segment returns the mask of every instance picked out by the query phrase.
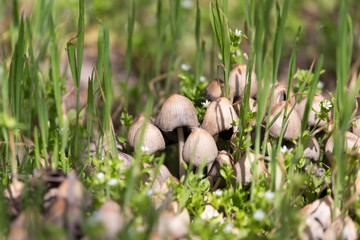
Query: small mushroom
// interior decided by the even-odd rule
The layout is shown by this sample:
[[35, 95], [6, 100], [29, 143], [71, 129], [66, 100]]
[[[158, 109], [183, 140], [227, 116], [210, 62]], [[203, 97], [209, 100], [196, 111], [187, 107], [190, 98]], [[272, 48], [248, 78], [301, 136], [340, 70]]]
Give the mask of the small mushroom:
[[[348, 131], [346, 131], [345, 134], [345, 145], [347, 150], [351, 150], [355, 148], [356, 152], [360, 152], [360, 138], [354, 134]], [[332, 159], [332, 155], [334, 146], [334, 141], [332, 135], [328, 140], [325, 146], [325, 154], [328, 159]]]
[[[163, 137], [160, 131], [156, 126], [149, 122], [148, 122], [145, 128], [144, 133], [141, 149], [143, 151], [148, 155], [150, 155], [157, 151], [165, 149], [165, 142]], [[135, 135], [134, 140], [132, 147], [135, 147], [138, 142], [139, 142], [141, 135], [142, 128], [140, 128], [136, 131]]]
[[[235, 101], [239, 98], [243, 98], [245, 95], [245, 87], [248, 82], [246, 78], [246, 70], [247, 66], [243, 64], [239, 64], [230, 72], [229, 77], [229, 85], [232, 90], [233, 88], [234, 94], [234, 101]], [[250, 97], [254, 97], [257, 93], [257, 80], [256, 76], [254, 72], [252, 72], [251, 75], [251, 80]]]
[[304, 151], [303, 154], [306, 158], [313, 159], [311, 160], [318, 161], [320, 158], [320, 147], [318, 142], [315, 137], [312, 137], [309, 142], [308, 145]]
[[184, 145], [184, 138], [183, 127], [194, 128], [198, 127], [198, 121], [195, 108], [190, 100], [187, 98], [178, 94], [173, 94], [165, 101], [157, 118], [156, 117], [155, 125], [160, 129], [165, 132], [171, 132], [177, 129], [179, 148], [179, 178], [185, 174], [185, 170], [183, 164], [182, 152]]
[[237, 126], [232, 123], [239, 119], [232, 105], [228, 99], [224, 97], [222, 97], [212, 102], [208, 107], [205, 113], [204, 119], [201, 125], [201, 128], [207, 131], [213, 136], [222, 133], [225, 138], [228, 138], [233, 136], [237, 130]]
[[[270, 122], [272, 122], [275, 117], [279, 114], [278, 118], [275, 121], [271, 127], [270, 125], [269, 132], [271, 136], [276, 137], [280, 136], [282, 124], [283, 121], [286, 102], [281, 102], [275, 106], [272, 110], [270, 114]], [[301, 132], [301, 121], [296, 111], [292, 111], [285, 125], [284, 135], [284, 139], [297, 139]], [[291, 109], [291, 105], [288, 104], [287, 113], [288, 115]]]
[[[282, 102], [286, 101], [287, 87], [282, 84], [278, 83], [276, 83], [274, 89], [274, 94], [272, 104], [272, 108], [273, 108], [278, 104]], [[295, 99], [294, 94], [290, 89], [289, 104], [292, 106], [294, 106], [295, 102]]]
[[[234, 164], [234, 176], [236, 177], [236, 181], [241, 183], [244, 187], [248, 187], [251, 183], [252, 177], [251, 167], [253, 163], [254, 165], [255, 159], [255, 154], [249, 151], [249, 155], [245, 154], [241, 157], [239, 161]], [[262, 161], [258, 161], [258, 167], [258, 174], [262, 173], [266, 174], [266, 168], [263, 162]], [[258, 160], [260, 156], [258, 156]]]
[[94, 218], [102, 224], [105, 228], [105, 239], [113, 239], [120, 232], [124, 225], [124, 218], [121, 213], [121, 208], [119, 204], [114, 201], [110, 199], [107, 199], [101, 206], [98, 211], [94, 212]]
[[330, 196], [326, 196], [326, 197], [317, 200], [312, 203], [305, 206], [301, 209], [301, 213], [302, 213], [308, 216], [308, 218], [312, 218], [319, 222], [321, 226], [323, 231], [329, 227], [331, 223], [332, 216], [332, 212], [334, 207], [334, 203], [332, 198]]
[[324, 233], [324, 235], [323, 239], [334, 240], [339, 239], [354, 240], [358, 239], [359, 235], [358, 237], [357, 229], [354, 223], [350, 217], [348, 216], [347, 216], [343, 219], [338, 219], [331, 224], [326, 230]]
[[[321, 101], [325, 100], [325, 99], [321, 94], [317, 93], [316, 93], [313, 100], [308, 119], [308, 124], [311, 126], [315, 126], [319, 120], [316, 116], [316, 112], [320, 112], [321, 108]], [[295, 107], [294, 109], [296, 110], [301, 120], [303, 117], [306, 105], [307, 99], [308, 98], [303, 98]], [[321, 119], [317, 127], [321, 127], [325, 125], [326, 123], [326, 121], [322, 120]]]
[[154, 227], [153, 231], [151, 234], [150, 239], [181, 239], [185, 237], [188, 233], [190, 224], [190, 217], [188, 212], [186, 208], [183, 208], [181, 212], [177, 214], [178, 210], [172, 202], [171, 207], [172, 209], [169, 211], [162, 211], [158, 219], [158, 223]]
[[226, 151], [224, 150], [223, 150], [219, 152], [217, 157], [215, 161], [213, 163], [211, 167], [211, 168], [208, 169], [208, 177], [210, 181], [211, 182], [215, 182], [213, 189], [215, 189], [218, 187], [223, 187], [225, 186], [225, 182], [223, 178], [220, 173], [221, 166], [225, 164], [233, 166], [234, 164], [234, 160], [232, 155]]
[[206, 88], [207, 92], [207, 94], [205, 98], [211, 101], [214, 101], [223, 96], [222, 94], [222, 90], [224, 83], [222, 82], [220, 86], [219, 83], [217, 80], [214, 80], [210, 82]]
[[202, 163], [205, 158], [207, 167], [208, 166], [213, 163], [216, 158], [218, 154], [218, 151], [216, 143], [212, 136], [205, 130], [200, 128], [195, 128], [188, 137], [185, 143], [183, 151], [183, 157], [184, 161], [188, 163], [192, 163], [195, 167], [199, 167]]

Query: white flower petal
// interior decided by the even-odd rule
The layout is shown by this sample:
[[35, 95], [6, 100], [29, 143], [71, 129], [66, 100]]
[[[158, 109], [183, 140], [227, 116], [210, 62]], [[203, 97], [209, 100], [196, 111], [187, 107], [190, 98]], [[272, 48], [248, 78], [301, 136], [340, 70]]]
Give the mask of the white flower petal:
[[265, 192], [265, 198], [269, 200], [272, 200], [273, 199], [275, 195], [274, 192], [273, 192], [269, 190]]
[[118, 182], [118, 180], [114, 178], [113, 178], [109, 180], [108, 184], [111, 186], [113, 186], [117, 184]]
[[100, 180], [104, 179], [105, 175], [104, 173], [100, 172], [96, 174], [96, 177]]
[[253, 215], [254, 219], [258, 221], [262, 221], [265, 216], [265, 214], [263, 210], [262, 209], [258, 209], [260, 210], [255, 211]]
[[187, 71], [189, 71], [191, 68], [191, 66], [187, 64], [182, 64], [181, 66], [182, 70]]

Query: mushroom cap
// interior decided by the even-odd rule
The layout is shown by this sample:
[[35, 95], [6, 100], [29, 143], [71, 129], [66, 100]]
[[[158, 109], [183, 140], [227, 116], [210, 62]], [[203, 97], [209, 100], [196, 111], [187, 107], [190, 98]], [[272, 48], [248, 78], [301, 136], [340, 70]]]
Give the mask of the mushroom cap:
[[323, 239], [332, 239], [330, 240], [341, 239], [354, 240], [358, 239], [358, 235], [356, 226], [352, 220], [348, 215], [344, 219], [340, 218], [337, 219], [333, 222], [331, 224], [326, 230], [323, 235]]
[[[147, 123], [146, 127], [145, 128], [144, 136], [142, 144], [142, 150], [148, 155], [150, 155], [159, 150], [161, 150], [165, 149], [165, 142], [163, 137], [160, 131], [156, 126], [151, 123]], [[137, 143], [139, 140], [141, 133], [142, 128], [139, 128], [135, 134], [134, 144], [136, 144], [131, 147], [135, 147]]]
[[[321, 109], [320, 102], [326, 99], [321, 95], [322, 94], [316, 93], [313, 100], [312, 107], [312, 108], [309, 114], [308, 120], [308, 124], [311, 126], [315, 126], [319, 119], [316, 116], [316, 112], [314, 112], [314, 110], [318, 112], [320, 112]], [[294, 109], [296, 110], [301, 120], [303, 117], [306, 105], [307, 99], [308, 98], [303, 98], [295, 107]], [[326, 121], [321, 120], [318, 126], [321, 127], [325, 125], [326, 123]]]
[[[252, 163], [254, 163], [255, 159], [255, 154], [249, 151], [249, 155], [245, 154], [241, 157], [239, 161], [234, 164], [234, 176], [236, 177], [236, 181], [241, 183], [244, 186], [248, 186], [251, 182], [252, 178], [251, 167]], [[265, 167], [263, 163], [264, 162], [259, 161], [258, 164], [258, 174], [263, 173], [265, 173]]]
[[[272, 108], [270, 115], [270, 123], [274, 119], [277, 114], [280, 113], [279, 117], [277, 118], [273, 124], [269, 129], [269, 134], [270, 132], [271, 136], [276, 137], [280, 136], [282, 124], [284, 116], [284, 112], [286, 104], [286, 102], [281, 102]], [[301, 132], [301, 121], [296, 111], [292, 111], [285, 125], [284, 138], [287, 139], [297, 139]], [[291, 109], [291, 105], [288, 104], [288, 108], [287, 115]]]
[[114, 201], [110, 199], [109, 199], [104, 202], [96, 213], [96, 218], [102, 223], [106, 230], [106, 234], [107, 238], [110, 238], [115, 237], [118, 232], [123, 228], [124, 224], [124, 219], [121, 213], [121, 208], [119, 204]]
[[181, 95], [177, 94], [173, 94], [165, 101], [158, 116], [155, 121], [155, 125], [161, 130], [166, 132], [170, 132], [180, 127], [185, 127], [194, 128], [198, 127], [198, 121], [195, 108], [192, 103], [189, 99]]
[[301, 213], [302, 213], [308, 216], [308, 218], [312, 218], [317, 220], [321, 225], [323, 229], [323, 231], [330, 226], [332, 217], [332, 213], [334, 206], [334, 204], [333, 200], [329, 195], [325, 197], [317, 200], [312, 203], [305, 206], [301, 209]]
[[206, 157], [207, 165], [211, 164], [216, 158], [218, 154], [218, 149], [215, 141], [211, 135], [205, 130], [200, 128], [196, 128], [190, 134], [185, 142], [183, 152], [183, 158], [185, 162], [189, 163], [191, 162], [194, 166], [199, 167]]
[[232, 155], [226, 151], [224, 150], [223, 150], [219, 152], [217, 158], [216, 158], [208, 172], [208, 176], [212, 176], [221, 177], [220, 170], [221, 166], [225, 163], [228, 165], [234, 165], [234, 160]]
[[234, 120], [238, 120], [238, 117], [232, 105], [228, 99], [224, 97], [222, 97], [212, 102], [208, 107], [205, 113], [203, 121], [201, 127], [208, 132], [213, 136], [216, 134], [233, 128], [233, 132], [237, 132], [237, 125], [233, 126], [232, 123]]
[[222, 92], [221, 87], [223, 86], [220, 86], [217, 80], [214, 80], [210, 82], [206, 88], [207, 92], [207, 94], [205, 98], [211, 101], [213, 101], [221, 97], [222, 96]]
[[[348, 151], [354, 148], [355, 148], [357, 152], [360, 152], [360, 138], [354, 134], [348, 131], [346, 131], [345, 134], [345, 145]], [[333, 151], [334, 145], [333, 135], [328, 140], [325, 146], [325, 154], [328, 159], [331, 159]]]
[[352, 128], [352, 132], [359, 137], [360, 137], [360, 116], [356, 116], [358, 117], [355, 117], [353, 121], [355, 122], [356, 126], [353, 125]]
[[[234, 98], [235, 100], [238, 98], [243, 98], [245, 95], [244, 90], [245, 92], [246, 78], [246, 65], [244, 64], [239, 64], [230, 72], [229, 77], [229, 85], [231, 89], [233, 89], [234, 94]], [[252, 72], [251, 75], [251, 80], [250, 97], [256, 96], [257, 92], [257, 80], [256, 76], [254, 72]]]
[[[141, 127], [145, 120], [145, 116], [143, 112], [141, 112], [134, 120], [132, 125], [131, 125], [129, 129], [127, 138], [128, 138], [129, 145], [133, 147], [133, 146], [137, 145], [135, 143], [135, 135], [139, 128], [141, 128]], [[148, 121], [152, 123], [151, 119]]]
[[308, 145], [304, 151], [303, 154], [305, 157], [315, 160], [313, 161], [318, 161], [320, 158], [320, 147], [318, 142], [315, 137], [312, 137]]
[[[276, 107], [275, 106], [281, 102], [282, 102], [286, 101], [287, 87], [284, 85], [280, 83], [276, 83], [274, 89], [274, 94], [272, 104], [272, 108]], [[289, 102], [291, 106], [294, 106], [295, 102], [295, 99], [294, 94], [291, 89], [290, 92]], [[270, 100], [270, 97], [269, 98]]]

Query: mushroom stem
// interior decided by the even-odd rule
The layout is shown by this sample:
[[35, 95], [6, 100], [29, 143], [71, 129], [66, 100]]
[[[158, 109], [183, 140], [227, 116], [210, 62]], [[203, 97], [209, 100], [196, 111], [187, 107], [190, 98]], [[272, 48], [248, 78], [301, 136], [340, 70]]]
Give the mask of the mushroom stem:
[[183, 158], [182, 154], [184, 146], [184, 136], [183, 129], [184, 128], [180, 127], [178, 128], [177, 129], [178, 136], [179, 154], [179, 180], [183, 175], [187, 174], [186, 173], [183, 163]]

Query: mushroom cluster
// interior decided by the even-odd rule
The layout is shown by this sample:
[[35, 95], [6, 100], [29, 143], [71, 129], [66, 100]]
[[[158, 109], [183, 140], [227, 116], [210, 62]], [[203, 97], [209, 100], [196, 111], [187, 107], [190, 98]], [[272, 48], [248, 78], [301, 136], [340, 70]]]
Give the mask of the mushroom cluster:
[[[255, 157], [252, 149], [245, 151], [237, 148], [236, 136], [238, 132], [239, 116], [245, 98], [245, 88], [248, 82], [246, 65], [239, 64], [231, 72], [229, 76], [229, 89], [230, 95], [229, 99], [224, 96], [224, 82], [220, 80], [214, 80], [209, 83], [205, 100], [210, 102], [207, 106], [202, 122], [198, 123], [197, 112], [191, 100], [184, 96], [177, 94], [171, 95], [163, 104], [157, 117], [146, 122], [143, 114], [138, 115], [128, 133], [128, 141], [131, 147], [135, 148], [140, 139], [141, 132], [144, 131], [140, 150], [149, 155], [164, 150], [167, 146], [174, 143], [178, 143], [178, 169], [170, 169], [173, 175], [179, 179], [186, 174], [184, 166], [184, 161], [193, 168], [198, 169], [203, 162], [206, 167], [209, 180], [214, 184], [214, 190], [220, 186], [225, 186], [220, 174], [220, 169], [223, 164], [231, 165], [237, 182], [239, 182], [244, 186], [250, 186], [252, 177], [253, 166], [256, 162], [258, 174], [268, 175], [266, 159], [269, 157], [259, 155]], [[282, 144], [291, 151], [295, 147], [295, 143], [299, 138], [306, 105], [307, 97], [296, 99], [295, 94], [284, 85], [277, 82], [274, 86], [274, 94], [270, 106], [270, 96], [267, 105], [268, 109], [263, 121], [264, 125], [269, 124], [269, 136], [275, 139], [280, 136], [284, 124]], [[330, 116], [320, 119], [319, 114], [322, 110], [324, 102], [328, 101], [320, 93], [316, 93], [308, 117], [307, 123], [314, 133], [304, 142], [305, 146], [302, 155], [315, 163], [320, 159], [321, 148], [326, 146], [320, 145], [315, 134], [324, 134], [325, 129], [329, 130], [331, 121]], [[256, 114], [257, 108], [257, 78], [255, 72], [247, 73], [251, 78], [250, 94], [248, 110]], [[332, 150], [331, 136], [325, 151], [330, 159]], [[226, 149], [218, 141], [230, 143]], [[249, 123], [251, 128], [256, 124], [253, 118]], [[350, 149], [358, 143], [353, 141], [353, 143], [348, 143]], [[354, 132], [360, 131], [354, 127]], [[235, 159], [232, 154], [237, 153]], [[222, 159], [227, 155], [227, 160]], [[142, 128], [143, 123], [147, 125]]]

